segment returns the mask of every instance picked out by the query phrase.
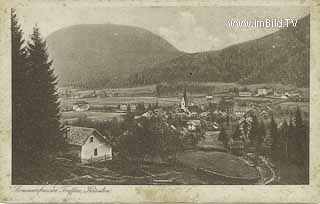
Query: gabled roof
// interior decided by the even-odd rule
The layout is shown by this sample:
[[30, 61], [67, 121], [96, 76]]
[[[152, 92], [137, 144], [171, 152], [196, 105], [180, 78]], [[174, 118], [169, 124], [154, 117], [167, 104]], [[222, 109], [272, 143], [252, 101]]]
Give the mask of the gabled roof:
[[67, 136], [67, 142], [70, 144], [76, 145], [80, 145], [80, 146], [84, 145], [87, 139], [91, 136], [97, 136], [102, 142], [109, 143], [107, 140], [100, 132], [93, 128], [82, 127], [70, 126], [66, 126], [66, 129], [68, 133]]
[[194, 124], [192, 125], [200, 126], [201, 125], [201, 121], [199, 120], [190, 120], [186, 123], [189, 124]]

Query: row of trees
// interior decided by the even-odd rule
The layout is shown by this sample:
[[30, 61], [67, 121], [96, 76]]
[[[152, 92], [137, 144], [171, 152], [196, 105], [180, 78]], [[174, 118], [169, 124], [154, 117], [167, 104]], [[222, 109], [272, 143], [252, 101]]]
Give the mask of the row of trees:
[[289, 124], [284, 120], [279, 128], [274, 120], [272, 118], [271, 125], [271, 136], [273, 140], [272, 147], [272, 155], [275, 160], [286, 161], [296, 164], [301, 166], [308, 167], [309, 161], [309, 128], [307, 124], [303, 121], [301, 116], [301, 112], [298, 107], [293, 117], [290, 118]]
[[[225, 129], [223, 128], [220, 133], [219, 140], [223, 142], [226, 147], [230, 139], [237, 140], [241, 140], [245, 141], [245, 138], [248, 138], [251, 144], [249, 145], [255, 147], [257, 155], [263, 155], [270, 156], [271, 159], [278, 164], [286, 164], [286, 167], [293, 166], [297, 168], [300, 173], [300, 181], [307, 182], [309, 174], [309, 129], [308, 124], [303, 121], [299, 107], [296, 108], [295, 114], [291, 115], [289, 123], [285, 120], [278, 124], [272, 115], [270, 122], [266, 127], [263, 121], [259, 121], [256, 116], [253, 116], [251, 122], [244, 121], [241, 129], [238, 125], [230, 138], [226, 133]], [[270, 151], [266, 147], [270, 146]], [[266, 137], [267, 134], [271, 137]], [[291, 180], [297, 178], [290, 178]], [[287, 171], [291, 171], [288, 168]]]
[[126, 121], [129, 126], [126, 132], [120, 137], [119, 146], [119, 152], [121, 157], [127, 159], [136, 159], [138, 162], [147, 157], [149, 157], [152, 161], [155, 159], [161, 160], [163, 158], [173, 154], [175, 155], [180, 147], [181, 143], [179, 135], [175, 130], [171, 127], [160, 117], [153, 117], [149, 118], [143, 118], [137, 122], [136, 120]]
[[20, 178], [29, 179], [32, 175], [32, 171], [36, 169], [46, 169], [48, 163], [52, 159], [59, 148], [63, 143], [63, 138], [60, 131], [59, 114], [59, 106], [58, 97], [56, 89], [57, 79], [53, 72], [52, 64], [47, 53], [46, 42], [43, 40], [37, 27], [35, 27], [29, 41], [24, 41], [23, 32], [17, 20], [14, 10], [11, 10], [11, 17], [12, 58], [12, 151], [12, 172], [13, 184]]
[[[242, 130], [240, 130], [239, 124], [232, 135], [232, 139], [237, 140], [243, 138], [248, 138], [252, 145], [256, 145], [257, 150], [261, 149], [262, 144], [267, 142], [266, 134], [268, 130], [271, 138], [271, 154], [274, 160], [287, 160], [291, 161], [295, 163], [301, 164], [305, 163], [308, 159], [308, 146], [309, 142], [308, 130], [308, 126], [303, 122], [300, 110], [298, 106], [293, 117], [292, 116], [288, 125], [287, 120], [283, 120], [279, 126], [272, 115], [270, 123], [267, 129], [263, 121], [259, 121], [256, 116], [252, 116], [252, 120], [249, 124], [245, 119], [242, 125]], [[221, 136], [221, 140], [223, 140], [223, 136]], [[224, 135], [224, 131], [222, 131], [223, 135]]]

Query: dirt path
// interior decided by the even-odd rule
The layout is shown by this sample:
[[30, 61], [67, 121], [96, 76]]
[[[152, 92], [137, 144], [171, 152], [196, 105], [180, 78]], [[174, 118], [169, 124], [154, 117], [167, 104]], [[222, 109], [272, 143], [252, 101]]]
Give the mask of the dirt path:
[[[260, 175], [260, 180], [259, 184], [261, 184], [266, 185], [272, 183], [275, 179], [276, 181], [276, 174], [272, 166], [271, 166], [270, 162], [269, 162], [264, 158], [259, 158], [259, 160], [263, 163], [263, 167], [257, 167], [258, 170]], [[270, 175], [268, 177], [264, 176], [263, 170], [264, 171], [268, 171], [271, 173], [266, 175]]]

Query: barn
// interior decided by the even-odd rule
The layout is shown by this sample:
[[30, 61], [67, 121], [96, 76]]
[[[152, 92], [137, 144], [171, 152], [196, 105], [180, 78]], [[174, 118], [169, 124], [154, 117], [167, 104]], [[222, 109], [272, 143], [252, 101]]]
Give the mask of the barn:
[[103, 160], [112, 160], [112, 148], [110, 144], [110, 141], [97, 130], [93, 128], [81, 127], [71, 126], [67, 126], [64, 128], [65, 138], [68, 144], [68, 149], [67, 153], [69, 157], [82, 163], [85, 163]]

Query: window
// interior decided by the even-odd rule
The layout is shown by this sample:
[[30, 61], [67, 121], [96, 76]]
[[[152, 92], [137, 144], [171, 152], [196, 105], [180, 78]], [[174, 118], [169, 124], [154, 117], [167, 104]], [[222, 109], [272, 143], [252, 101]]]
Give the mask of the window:
[[92, 144], [93, 141], [93, 137], [90, 137], [90, 141]]
[[98, 155], [98, 151], [96, 147], [94, 150], [94, 156], [97, 156]]

